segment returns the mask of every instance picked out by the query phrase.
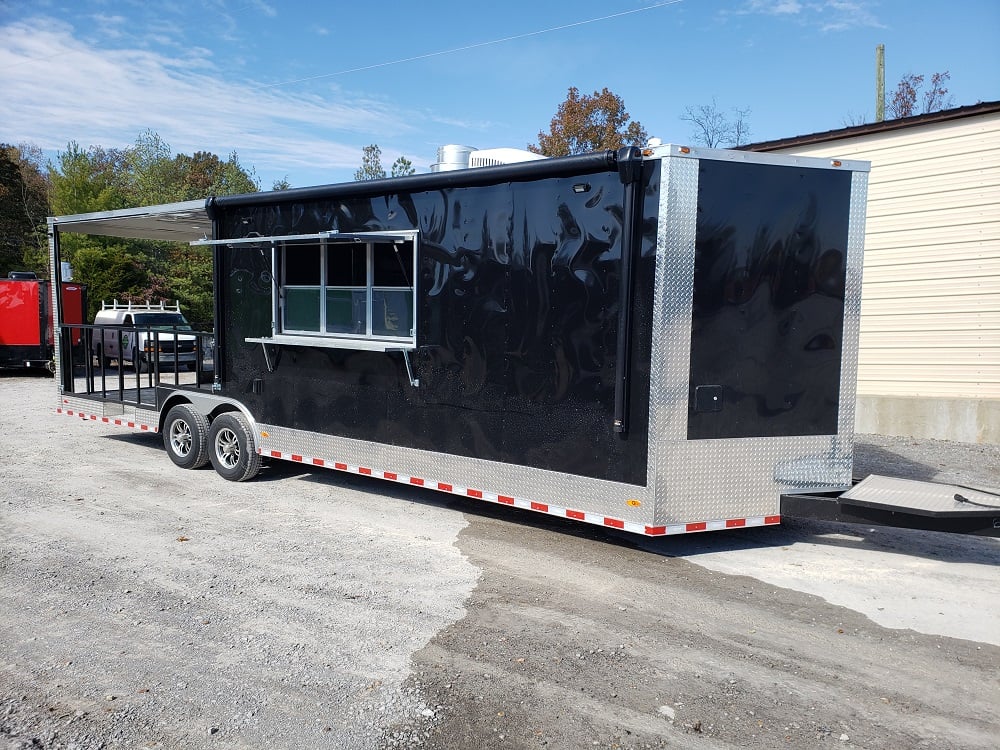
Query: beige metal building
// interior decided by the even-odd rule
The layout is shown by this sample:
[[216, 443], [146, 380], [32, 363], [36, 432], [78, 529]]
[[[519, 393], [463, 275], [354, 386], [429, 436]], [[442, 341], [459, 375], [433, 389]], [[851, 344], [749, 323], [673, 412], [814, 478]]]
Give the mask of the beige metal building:
[[871, 161], [866, 232], [856, 428], [858, 432], [948, 439], [967, 442], [1000, 443], [1000, 102], [991, 102], [919, 116], [751, 145], [750, 150]]

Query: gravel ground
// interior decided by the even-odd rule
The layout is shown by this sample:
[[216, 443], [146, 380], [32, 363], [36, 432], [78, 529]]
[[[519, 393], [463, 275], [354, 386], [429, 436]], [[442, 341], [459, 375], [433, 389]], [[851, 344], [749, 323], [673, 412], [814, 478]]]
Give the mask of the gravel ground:
[[[0, 748], [560, 748], [727, 747], [996, 748], [1000, 699], [1000, 544], [994, 539], [792, 520], [779, 527], [651, 540], [372, 480], [278, 462], [252, 483], [228, 484], [209, 471], [182, 472], [169, 462], [157, 437], [55, 415], [51, 379], [0, 376]], [[999, 447], [860, 436], [855, 470], [994, 488], [1000, 486]]]

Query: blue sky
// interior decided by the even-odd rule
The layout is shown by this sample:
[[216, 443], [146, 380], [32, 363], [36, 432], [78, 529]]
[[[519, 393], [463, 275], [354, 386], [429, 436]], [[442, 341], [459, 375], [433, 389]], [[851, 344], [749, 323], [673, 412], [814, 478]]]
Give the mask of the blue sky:
[[1000, 100], [1000, 2], [989, 0], [919, 1], [875, 0], [591, 0], [484, 3], [451, 1], [359, 3], [262, 0], [29, 0], [0, 0], [0, 92], [5, 107], [0, 119], [0, 142], [37, 144], [51, 156], [72, 140], [83, 146], [127, 147], [145, 128], [154, 130], [178, 152], [212, 151], [223, 157], [235, 149], [243, 163], [254, 167], [265, 189], [284, 176], [294, 187], [351, 180], [365, 144], [379, 143], [387, 167], [399, 154], [409, 157], [420, 172], [428, 170], [440, 145], [455, 143], [479, 147], [524, 147], [545, 130], [570, 85], [588, 93], [607, 87], [623, 98], [632, 117], [665, 142], [689, 142], [692, 128], [679, 118], [687, 106], [716, 102], [720, 108], [748, 108], [752, 140], [767, 140], [843, 127], [847, 118], [874, 114], [874, 60], [876, 44], [885, 44], [887, 93], [905, 73], [948, 71], [955, 106]]

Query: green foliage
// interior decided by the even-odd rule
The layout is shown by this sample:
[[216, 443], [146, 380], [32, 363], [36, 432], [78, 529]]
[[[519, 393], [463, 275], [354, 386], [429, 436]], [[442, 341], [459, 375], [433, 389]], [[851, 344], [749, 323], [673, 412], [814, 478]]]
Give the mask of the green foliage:
[[[234, 151], [225, 160], [207, 151], [174, 155], [171, 148], [157, 133], [148, 130], [141, 133], [132, 147], [122, 150], [92, 146], [85, 150], [72, 141], [48, 168], [52, 214], [63, 215], [201, 199], [213, 195], [241, 194], [259, 191], [259, 182], [252, 167], [245, 168]], [[179, 300], [183, 311], [192, 322], [210, 323], [214, 317], [211, 255], [209, 250], [170, 243], [60, 234], [62, 257], [73, 265], [75, 281], [88, 285], [91, 317], [103, 300], [151, 302]]]
[[631, 119], [622, 99], [605, 87], [591, 95], [581, 94], [577, 88], [570, 87], [565, 101], [559, 105], [556, 115], [551, 120], [549, 133], [538, 132], [538, 144], [528, 144], [529, 151], [547, 156], [561, 156], [586, 153], [607, 149], [616, 149], [628, 145], [644, 146], [649, 136], [640, 123]]
[[392, 165], [391, 170], [391, 175], [394, 177], [406, 176], [414, 174], [416, 170], [413, 166], [411, 161], [400, 155]]
[[361, 181], [381, 179], [386, 178], [386, 173], [381, 161], [381, 148], [376, 144], [372, 144], [363, 148], [362, 162], [361, 165], [354, 175], [355, 181]]
[[272, 191], [281, 191], [290, 189], [291, 185], [287, 179], [287, 174], [284, 178], [273, 180], [272, 187]]
[[41, 168], [41, 149], [24, 144], [15, 147], [7, 144], [0, 144], [0, 277], [5, 277], [10, 270], [32, 270], [41, 277], [47, 276], [47, 244], [45, 220], [49, 210], [48, 199], [48, 185]]
[[49, 164], [50, 202], [53, 215], [68, 215], [87, 212], [119, 209], [127, 206], [126, 198], [121, 189], [120, 173], [124, 166], [124, 153], [118, 150], [108, 150], [93, 146], [84, 151], [76, 142], [69, 142], [66, 151], [59, 153], [55, 164]]
[[126, 240], [110, 244], [101, 238], [76, 236], [73, 256], [74, 280], [88, 286], [88, 319], [92, 320], [102, 300], [110, 301], [114, 299], [121, 301], [132, 298], [132, 293], [148, 283], [149, 273], [145, 261]]

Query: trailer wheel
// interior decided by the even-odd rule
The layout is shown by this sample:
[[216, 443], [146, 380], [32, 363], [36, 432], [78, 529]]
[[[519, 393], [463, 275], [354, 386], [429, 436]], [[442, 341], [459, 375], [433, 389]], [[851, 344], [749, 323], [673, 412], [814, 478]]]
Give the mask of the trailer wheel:
[[187, 469], [194, 469], [202, 467], [209, 461], [208, 448], [208, 440], [209, 424], [207, 418], [185, 403], [170, 408], [165, 420], [163, 434], [164, 446], [170, 458], [177, 466]]
[[245, 481], [257, 475], [261, 465], [261, 456], [255, 451], [253, 434], [247, 421], [240, 412], [229, 412], [220, 415], [212, 422], [209, 435], [210, 439], [209, 457], [214, 468], [222, 477], [230, 481]]

